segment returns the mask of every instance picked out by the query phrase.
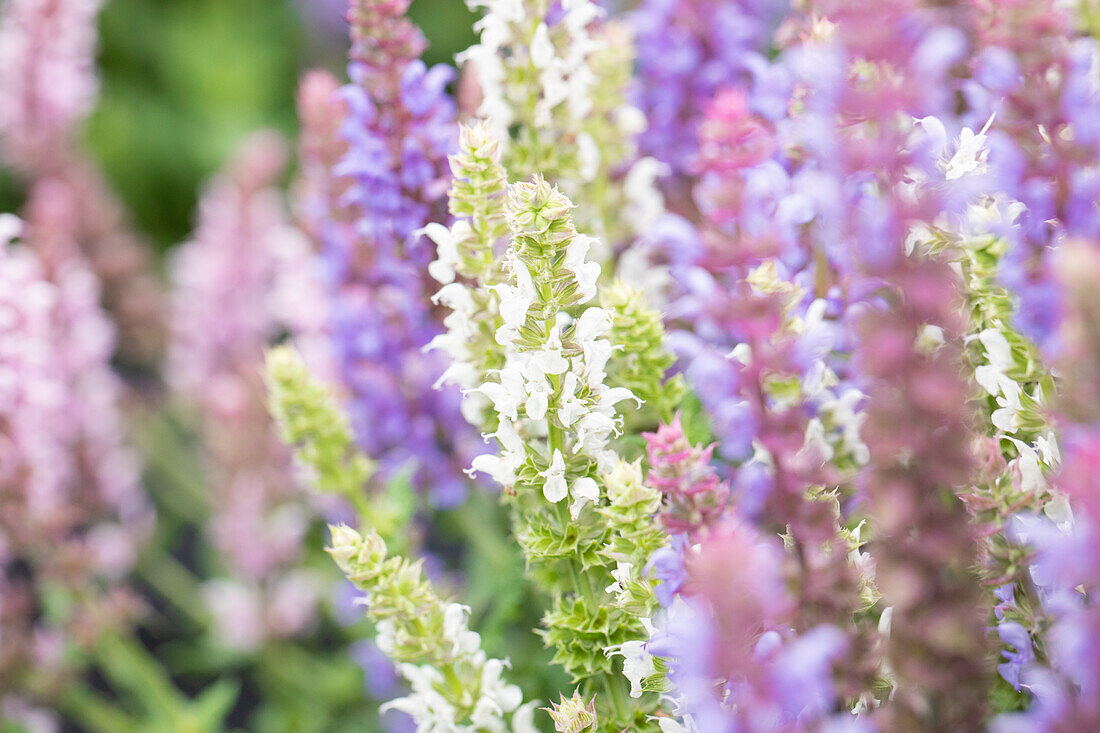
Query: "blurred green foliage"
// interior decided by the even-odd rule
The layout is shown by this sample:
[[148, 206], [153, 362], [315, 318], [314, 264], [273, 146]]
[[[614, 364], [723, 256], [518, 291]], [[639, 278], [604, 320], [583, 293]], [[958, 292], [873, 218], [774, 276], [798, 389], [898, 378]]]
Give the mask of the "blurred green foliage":
[[[86, 126], [86, 149], [97, 160], [131, 212], [133, 222], [162, 250], [186, 237], [191, 228], [195, 203], [202, 183], [219, 168], [235, 144], [249, 132], [261, 127], [274, 128], [293, 140], [296, 130], [295, 95], [298, 78], [307, 67], [322, 66], [342, 74], [347, 40], [338, 27], [306, 23], [308, 2], [318, 14], [333, 3], [322, 0], [109, 0], [100, 16], [101, 100]], [[416, 0], [410, 14], [430, 38], [427, 63], [448, 62], [473, 40], [473, 17], [461, 0]]]

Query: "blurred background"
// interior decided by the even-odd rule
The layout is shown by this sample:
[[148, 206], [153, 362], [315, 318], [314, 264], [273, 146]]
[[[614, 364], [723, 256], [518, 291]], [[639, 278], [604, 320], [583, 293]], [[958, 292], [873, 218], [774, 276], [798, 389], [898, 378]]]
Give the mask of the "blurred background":
[[[344, 20], [347, 0], [107, 0], [99, 17], [101, 91], [98, 106], [86, 124], [84, 149], [94, 158], [128, 208], [134, 224], [162, 252], [184, 239], [191, 229], [196, 201], [202, 182], [221, 167], [236, 144], [258, 127], [272, 127], [293, 140], [296, 132], [295, 95], [299, 76], [309, 68], [324, 67], [342, 76], [347, 44]], [[431, 41], [424, 61], [453, 63], [453, 55], [473, 42], [473, 17], [462, 0], [414, 0], [410, 15]], [[0, 172], [0, 211], [18, 210], [19, 190], [7, 176]]]

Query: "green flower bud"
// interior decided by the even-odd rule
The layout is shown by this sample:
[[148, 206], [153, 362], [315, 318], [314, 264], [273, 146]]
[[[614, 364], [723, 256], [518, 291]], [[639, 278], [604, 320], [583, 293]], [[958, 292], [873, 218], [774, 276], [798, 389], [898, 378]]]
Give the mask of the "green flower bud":
[[595, 697], [586, 702], [581, 696], [578, 688], [570, 699], [566, 699], [561, 695], [559, 703], [541, 709], [548, 711], [554, 723], [556, 733], [584, 733], [588, 731], [596, 731], [598, 726], [598, 719], [594, 705]]

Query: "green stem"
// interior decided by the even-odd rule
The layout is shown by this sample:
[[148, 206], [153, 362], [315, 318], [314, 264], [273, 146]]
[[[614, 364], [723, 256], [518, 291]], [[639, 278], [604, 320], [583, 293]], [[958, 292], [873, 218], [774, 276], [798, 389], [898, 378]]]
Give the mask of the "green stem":
[[169, 602], [193, 624], [200, 628], [205, 628], [209, 623], [209, 617], [197, 608], [198, 600], [201, 596], [199, 582], [186, 568], [169, 555], [159, 552], [150, 552], [141, 558], [136, 569], [137, 575], [152, 587], [156, 593]]
[[64, 691], [59, 702], [60, 707], [68, 717], [79, 721], [89, 729], [98, 733], [139, 733], [141, 726], [128, 715], [83, 684], [72, 684]]
[[624, 692], [621, 675], [610, 676], [604, 675], [603, 682], [617, 719], [621, 723], [631, 723], [628, 710], [629, 706], [625, 697]]

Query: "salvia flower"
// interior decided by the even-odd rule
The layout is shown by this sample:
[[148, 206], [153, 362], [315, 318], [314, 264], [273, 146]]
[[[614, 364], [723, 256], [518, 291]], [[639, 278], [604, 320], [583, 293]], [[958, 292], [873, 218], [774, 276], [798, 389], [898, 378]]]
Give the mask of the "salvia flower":
[[[54, 695], [80, 658], [74, 652], [90, 649], [102, 631], [121, 628], [140, 608], [124, 584], [149, 529], [150, 510], [139, 487], [137, 457], [126, 447], [119, 405], [121, 386], [109, 366], [115, 332], [99, 306], [98, 282], [81, 257], [74, 237], [78, 225], [74, 193], [58, 181], [44, 180], [32, 189], [25, 225], [11, 215], [0, 216], [0, 445], [0, 687], [11, 695]], [[23, 231], [22, 243], [12, 241]]]
[[[229, 576], [208, 593], [211, 599], [225, 598], [229, 582], [239, 603], [214, 603], [221, 630], [228, 640], [243, 638], [229, 631], [234, 616], [248, 608], [270, 607], [272, 593], [284, 599], [316, 595], [308, 576], [291, 571], [310, 520], [308, 511], [296, 496], [298, 490], [286, 450], [280, 445], [265, 407], [260, 371], [265, 349], [288, 332], [323, 363], [320, 334], [324, 313], [308, 241], [289, 225], [280, 193], [273, 186], [284, 165], [284, 146], [275, 135], [261, 132], [244, 143], [225, 173], [214, 180], [202, 198], [195, 237], [178, 248], [173, 263], [173, 342], [169, 357], [169, 379], [179, 394], [198, 404], [214, 513], [206, 530], [226, 561]], [[289, 625], [270, 615], [267, 631], [276, 636], [292, 635], [310, 620], [310, 613], [295, 612]], [[246, 638], [258, 642], [265, 635], [262, 627]], [[294, 594], [278, 592], [287, 583], [293, 583]]]
[[162, 300], [152, 271], [147, 244], [134, 234], [123, 208], [96, 167], [76, 147], [78, 127], [91, 110], [98, 94], [98, 81], [93, 70], [99, 0], [50, 0], [6, 3], [0, 21], [0, 97], [6, 100], [0, 113], [0, 156], [31, 184], [44, 177], [62, 179], [76, 198], [77, 228], [73, 234], [100, 283], [102, 304], [116, 324], [116, 359], [127, 367], [152, 368], [164, 347]]
[[82, 120], [96, 100], [98, 85], [94, 70], [94, 56], [96, 43], [95, 20], [101, 3], [97, 0], [20, 0], [6, 3], [0, 21], [0, 95], [5, 101], [0, 112], [0, 136], [4, 157], [10, 162], [26, 170], [49, 172], [61, 163], [76, 123]]
[[[787, 2], [766, 0], [746, 0], [735, 2], [715, 2], [711, 0], [646, 0], [630, 15], [640, 53], [635, 91], [638, 106], [646, 115], [647, 127], [640, 139], [643, 152], [671, 166], [674, 176], [669, 184], [675, 187], [693, 174], [701, 143], [699, 133], [705, 110], [720, 88], [741, 84], [748, 86], [759, 74], [774, 85], [775, 80], [765, 59], [775, 28], [786, 12]], [[759, 111], [772, 112], [761, 94], [761, 102], [755, 105]], [[684, 191], [674, 192], [673, 201], [684, 198]], [[780, 115], [786, 110], [780, 105], [776, 111]]]
[[639, 158], [635, 138], [645, 126], [644, 116], [626, 100], [633, 46], [627, 28], [605, 17], [605, 10], [591, 0], [580, 0], [555, 5], [528, 0], [468, 0], [469, 7], [486, 9], [476, 26], [480, 33], [479, 43], [465, 50], [458, 58], [479, 82], [481, 97], [478, 113], [504, 147], [504, 164], [512, 176], [525, 179], [538, 173], [586, 206], [576, 212], [577, 224], [597, 238], [593, 258], [602, 263], [610, 257], [609, 247], [625, 243], [647, 230], [664, 206], [655, 184], [661, 168], [652, 158]]
[[[680, 706], [689, 715], [685, 720], [687, 730], [724, 732], [806, 730], [827, 729], [836, 701], [836, 691], [830, 677], [833, 664], [846, 652], [843, 633], [829, 626], [819, 626], [799, 636], [791, 635], [788, 625], [795, 607], [783, 583], [783, 551], [778, 542], [760, 536], [748, 525], [731, 519], [721, 525], [688, 555], [688, 577], [681, 596], [668, 610], [667, 627], [649, 643], [651, 650], [666, 658]], [[851, 722], [851, 730], [870, 730]]]
[[[1055, 404], [1064, 438], [1064, 460], [1052, 483], [1071, 500], [1074, 509], [1072, 522], [1059, 524], [1033, 515], [1018, 517], [1013, 529], [1014, 538], [1037, 551], [1031, 572], [1044, 610], [1050, 617], [1050, 627], [1045, 637], [1048, 664], [1039, 664], [1033, 655], [1011, 661], [1014, 673], [1022, 667], [1022, 684], [1035, 696], [1027, 713], [1001, 717], [993, 728], [1000, 732], [1029, 730], [1052, 731], [1086, 730], [1100, 723], [1100, 666], [1094, 653], [1100, 642], [1100, 614], [1095, 601], [1100, 582], [1097, 528], [1100, 524], [1100, 489], [1096, 479], [1100, 458], [1100, 441], [1097, 424], [1100, 419], [1100, 401], [1090, 382], [1094, 375], [1100, 318], [1091, 288], [1100, 263], [1095, 242], [1078, 240], [1066, 243], [1056, 256], [1058, 279], [1065, 301], [1065, 317], [1062, 323], [1063, 354], [1057, 365], [1064, 374], [1066, 393]], [[1031, 651], [1026, 631], [1018, 642], [1025, 655]]]
[[[437, 502], [446, 505], [462, 500], [465, 484], [460, 470], [475, 449], [476, 437], [470, 434], [459, 412], [459, 396], [452, 390], [432, 391], [443, 369], [439, 355], [421, 351], [442, 330], [430, 308], [427, 266], [433, 252], [422, 230], [428, 223], [445, 221], [445, 196], [449, 180], [447, 157], [455, 148], [454, 104], [444, 90], [455, 74], [444, 64], [428, 69], [418, 57], [426, 44], [420, 31], [404, 16], [409, 2], [356, 0], [349, 10], [352, 40], [349, 75], [353, 81], [339, 91], [345, 113], [340, 133], [345, 150], [331, 172], [338, 178], [326, 184], [336, 195], [319, 238], [330, 291], [329, 329], [338, 377], [347, 394], [357, 439], [370, 456], [379, 460], [382, 478], [411, 470], [415, 486], [430, 491]], [[438, 476], [444, 465], [446, 481]]]
[[[855, 261], [863, 275], [884, 282], [882, 307], [868, 308], [860, 315], [857, 357], [868, 397], [865, 432], [870, 461], [863, 480], [875, 539], [868, 548], [875, 561], [875, 581], [884, 605], [892, 608], [885, 657], [897, 686], [891, 699], [876, 712], [882, 726], [891, 730], [924, 730], [930, 727], [979, 728], [986, 716], [989, 669], [980, 595], [973, 568], [977, 560], [977, 541], [967, 512], [955, 492], [968, 481], [975, 467], [973, 414], [968, 405], [969, 386], [963, 375], [960, 340], [965, 324], [959, 313], [959, 282], [942, 257], [905, 255], [904, 242], [914, 222], [930, 222], [938, 208], [937, 189], [920, 185], [904, 188], [912, 170], [928, 170], [932, 164], [921, 146], [907, 144], [912, 127], [902, 120], [876, 125], [872, 150], [856, 125], [838, 138], [840, 159], [850, 181], [864, 180], [866, 161], [875, 160], [875, 183], [859, 188], [844, 229], [850, 233]], [[941, 25], [957, 19], [919, 4], [904, 2], [879, 4], [838, 4], [823, 11], [837, 26], [827, 43], [842, 44], [854, 62], [879, 71], [868, 79], [840, 88], [836, 111], [847, 118], [886, 120], [889, 113], [917, 118], [943, 104], [935, 92], [950, 60], [966, 50], [960, 30]], [[936, 42], [941, 48], [935, 64], [922, 64], [919, 44]], [[900, 43], [901, 28], [922, 23], [926, 35], [912, 36], [912, 48]], [[942, 337], [929, 346], [922, 337], [931, 325]]]
[[420, 731], [447, 730], [463, 733], [490, 730], [511, 730], [515, 733], [535, 733], [531, 718], [535, 703], [523, 704], [520, 689], [503, 681], [502, 677], [508, 662], [487, 657], [481, 649], [481, 638], [467, 627], [468, 607], [441, 601], [422, 573], [421, 564], [389, 556], [384, 541], [372, 530], [362, 535], [346, 526], [333, 526], [330, 554], [353, 583], [368, 594], [364, 605], [368, 616], [376, 623], [378, 647], [397, 663], [397, 670], [410, 683], [411, 694], [384, 704], [381, 711], [392, 708], [410, 714]]
[[[622, 424], [614, 405], [633, 396], [626, 387], [607, 387], [606, 366], [614, 347], [606, 338], [612, 326], [612, 315], [598, 306], [580, 307], [596, 299], [599, 265], [587, 260], [592, 240], [576, 231], [570, 217], [573, 203], [539, 176], [531, 182], [509, 185], [503, 212], [512, 237], [508, 252], [488, 272], [501, 272], [499, 279], [479, 282], [480, 301], [495, 308], [500, 317], [487, 321], [488, 349], [494, 349], [501, 367], [485, 369], [486, 361], [469, 373], [482, 381], [467, 393], [487, 400], [492, 412], [482, 417], [484, 429], [497, 440], [498, 450], [475, 458], [470, 469], [487, 473], [503, 486], [517, 509], [517, 534], [528, 560], [556, 599], [544, 622], [544, 640], [555, 649], [555, 658], [576, 679], [609, 695], [596, 698], [603, 730], [630, 724], [647, 726], [644, 715], [653, 708], [652, 697], [632, 706], [613, 660], [622, 655], [636, 686], [643, 683], [637, 667], [629, 666], [644, 633], [639, 616], [650, 604], [639, 572], [657, 543], [643, 532], [648, 513], [656, 508], [650, 497], [623, 501], [612, 530], [590, 506], [604, 510], [600, 476], [614, 471], [620, 460], [608, 444]], [[641, 602], [604, 605], [600, 602], [624, 582], [637, 584]], [[482, 307], [471, 302], [469, 317], [478, 317]], [[563, 563], [570, 569], [567, 577], [552, 569]]]
[[671, 424], [661, 424], [656, 433], [644, 434], [647, 444], [647, 453], [650, 469], [646, 479], [648, 484], [661, 492], [665, 500], [659, 517], [670, 533], [687, 532], [693, 540], [702, 529], [714, 523], [725, 512], [729, 493], [729, 485], [721, 480], [710, 462], [715, 446], [699, 447], [691, 444], [684, 434], [680, 418], [678, 414]]

